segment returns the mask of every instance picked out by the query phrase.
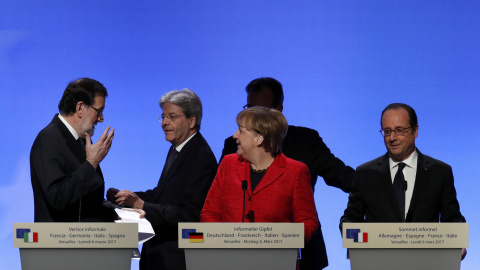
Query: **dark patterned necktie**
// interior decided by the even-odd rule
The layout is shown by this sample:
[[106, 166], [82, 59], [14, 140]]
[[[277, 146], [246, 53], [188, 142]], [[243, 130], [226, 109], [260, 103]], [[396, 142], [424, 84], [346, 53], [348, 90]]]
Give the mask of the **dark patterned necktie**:
[[77, 140], [82, 148], [82, 149], [85, 154], [86, 150], [86, 147], [85, 140], [79, 137]]
[[166, 163], [165, 167], [165, 171], [164, 174], [166, 174], [172, 165], [179, 152], [173, 147], [172, 147], [169, 152]]
[[398, 169], [394, 179], [393, 185], [393, 189], [396, 199], [399, 210], [402, 217], [402, 222], [405, 222], [405, 180], [403, 172], [403, 170], [406, 164], [404, 163], [398, 163]]

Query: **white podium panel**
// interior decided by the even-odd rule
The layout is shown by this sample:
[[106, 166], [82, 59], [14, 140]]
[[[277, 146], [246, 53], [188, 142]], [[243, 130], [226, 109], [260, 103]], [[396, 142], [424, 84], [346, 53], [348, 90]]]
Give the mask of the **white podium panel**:
[[23, 270], [45, 270], [58, 269], [81, 270], [86, 269], [90, 270], [113, 269], [130, 270], [132, 249], [138, 247], [138, 224], [127, 223], [13, 223], [13, 241], [14, 247], [20, 247], [21, 262]]
[[179, 247], [185, 249], [187, 270], [219, 270], [223, 269], [234, 270], [241, 270], [245, 269], [254, 270], [293, 270], [296, 266], [298, 249], [304, 247], [304, 225], [293, 223], [179, 223]]
[[455, 249], [371, 249], [349, 249], [349, 255], [352, 270], [422, 270], [456, 270], [460, 269], [461, 249]]
[[444, 270], [460, 270], [461, 248], [468, 248], [468, 223], [343, 223], [343, 245], [348, 251], [352, 270], [381, 270], [385, 269], [394, 270], [423, 270], [427, 269]]

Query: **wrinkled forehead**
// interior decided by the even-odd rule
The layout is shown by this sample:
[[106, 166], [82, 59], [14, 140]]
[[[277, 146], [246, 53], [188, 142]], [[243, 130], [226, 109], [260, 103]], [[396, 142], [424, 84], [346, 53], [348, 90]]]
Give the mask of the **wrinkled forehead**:
[[163, 114], [169, 114], [167, 115], [176, 114], [183, 114], [183, 109], [179, 106], [174, 103], [170, 102], [168, 102], [163, 105], [162, 110]]

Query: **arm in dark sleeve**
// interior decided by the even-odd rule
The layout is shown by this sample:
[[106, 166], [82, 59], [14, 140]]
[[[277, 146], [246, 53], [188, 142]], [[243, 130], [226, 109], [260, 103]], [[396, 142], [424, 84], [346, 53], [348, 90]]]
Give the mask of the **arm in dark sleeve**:
[[38, 188], [44, 194], [44, 198], [50, 207], [58, 211], [61, 211], [73, 204], [78, 202], [81, 197], [95, 191], [103, 186], [104, 182], [102, 177], [88, 161], [81, 162], [57, 137], [45, 135], [37, 138], [31, 150], [30, 159], [32, 179], [32, 185], [35, 193]]
[[440, 222], [466, 222], [465, 218], [461, 213], [459, 204], [457, 199], [456, 192], [454, 185], [454, 179], [451, 167], [448, 165], [448, 171], [444, 175], [445, 177], [442, 202], [441, 205], [441, 213]]
[[219, 161], [219, 165], [223, 159], [225, 155], [232, 154], [237, 152], [237, 144], [235, 140], [232, 136], [224, 140], [224, 148], [223, 148], [221, 157]]
[[174, 190], [165, 190], [164, 192], [171, 192], [176, 194], [166, 196], [173, 199], [169, 202], [163, 199], [163, 203], [157, 203], [145, 202], [143, 209], [145, 210], [147, 219], [155, 226], [167, 225], [168, 226], [175, 226], [180, 222], [198, 222], [200, 218], [200, 214], [207, 194], [215, 175], [217, 164], [213, 153], [209, 159], [205, 155], [199, 154], [196, 160], [190, 168], [183, 168], [179, 170], [188, 170], [188, 173], [184, 173], [181, 179], [175, 179], [171, 181], [181, 181], [181, 188]]
[[154, 202], [155, 195], [156, 191], [156, 188], [152, 189], [150, 189], [143, 192], [136, 192], [134, 193], [138, 195], [137, 196], [145, 202], [150, 202], [150, 203]]
[[310, 169], [314, 171], [315, 175], [321, 176], [324, 180], [327, 185], [336, 187], [347, 193], [351, 191], [355, 170], [350, 167], [345, 165], [343, 161], [333, 155], [330, 150], [323, 141], [318, 132], [314, 131], [315, 133], [312, 137], [313, 156]]
[[342, 232], [342, 224], [345, 222], [365, 222], [366, 205], [364, 200], [362, 197], [362, 188], [361, 184], [362, 182], [358, 172], [358, 170], [353, 181], [353, 185], [352, 190], [349, 195], [347, 207], [344, 212], [344, 214], [341, 218], [340, 223], [340, 229]]

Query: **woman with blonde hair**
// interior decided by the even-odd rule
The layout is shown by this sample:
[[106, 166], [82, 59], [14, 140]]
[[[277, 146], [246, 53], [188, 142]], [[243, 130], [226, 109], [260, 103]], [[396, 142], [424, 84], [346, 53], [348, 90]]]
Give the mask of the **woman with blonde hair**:
[[[288, 125], [287, 121], [281, 112], [274, 109], [262, 107], [251, 107], [239, 113], [236, 120], [239, 128], [233, 136], [237, 143], [237, 153], [225, 156], [220, 164], [214, 181], [207, 196], [201, 215], [201, 222], [240, 222], [244, 221], [253, 222], [287, 222], [304, 223], [306, 242], [319, 226], [312, 190], [310, 184], [310, 176], [307, 165], [286, 157], [281, 151], [282, 141], [287, 131]], [[244, 203], [244, 188], [246, 193], [246, 198]]]

